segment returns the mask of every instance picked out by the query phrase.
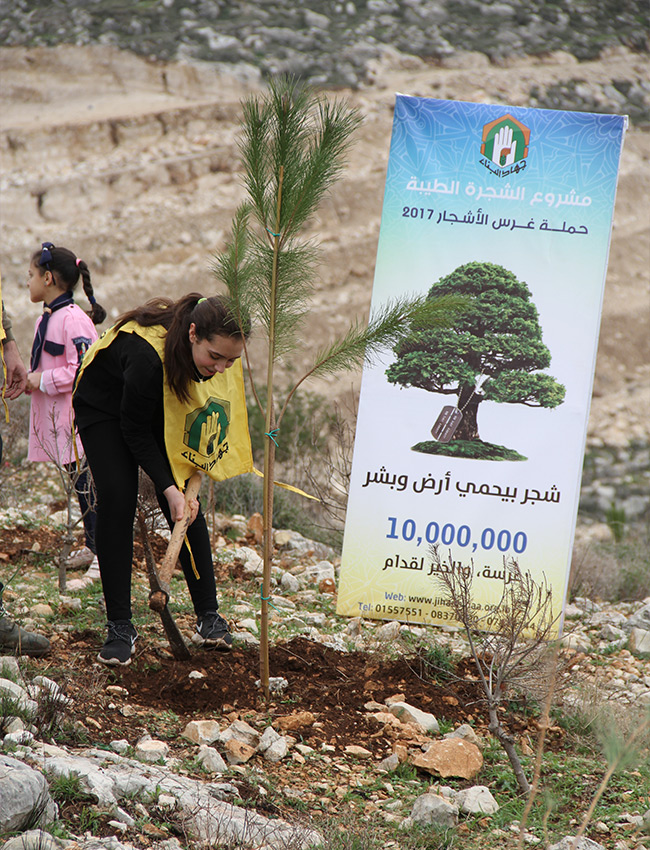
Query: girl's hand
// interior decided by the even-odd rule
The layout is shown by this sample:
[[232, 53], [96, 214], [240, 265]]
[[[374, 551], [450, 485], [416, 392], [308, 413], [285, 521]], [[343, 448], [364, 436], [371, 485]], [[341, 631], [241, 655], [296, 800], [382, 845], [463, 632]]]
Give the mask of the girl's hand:
[[[185, 508], [185, 498], [183, 493], [176, 487], [172, 485], [164, 490], [163, 494], [167, 499], [170, 509], [172, 521], [175, 522], [182, 520]], [[190, 512], [190, 525], [195, 519], [198, 514], [199, 504], [197, 499], [193, 499], [189, 502]]]
[[39, 372], [29, 372], [27, 375], [25, 392], [29, 394], [40, 389], [41, 373]]

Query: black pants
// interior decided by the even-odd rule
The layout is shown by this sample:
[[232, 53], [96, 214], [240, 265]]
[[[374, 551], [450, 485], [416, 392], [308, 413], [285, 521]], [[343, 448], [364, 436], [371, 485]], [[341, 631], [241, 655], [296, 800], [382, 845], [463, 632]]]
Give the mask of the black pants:
[[[82, 429], [79, 433], [94, 481], [97, 498], [95, 539], [108, 620], [131, 619], [131, 578], [133, 554], [133, 526], [137, 505], [138, 483], [138, 465], [123, 438], [118, 420], [98, 422]], [[190, 553], [184, 543], [179, 557], [196, 614], [218, 610], [216, 590], [209, 536], [204, 516], [200, 510], [198, 516], [188, 529], [187, 537], [199, 576], [197, 580], [192, 567]], [[158, 492], [159, 504], [171, 528], [171, 515], [166, 498]]]

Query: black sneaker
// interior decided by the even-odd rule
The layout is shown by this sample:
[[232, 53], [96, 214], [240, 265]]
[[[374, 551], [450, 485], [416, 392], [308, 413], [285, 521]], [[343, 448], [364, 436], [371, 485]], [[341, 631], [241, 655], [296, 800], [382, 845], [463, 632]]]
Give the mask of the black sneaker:
[[210, 611], [197, 616], [197, 620], [196, 631], [193, 637], [193, 642], [198, 645], [207, 648], [214, 648], [221, 651], [230, 651], [233, 641], [228, 625], [225, 619], [215, 611]]
[[135, 641], [138, 635], [130, 620], [117, 620], [107, 622], [108, 631], [107, 638], [97, 657], [100, 662], [109, 666], [126, 666], [130, 664], [131, 658], [135, 651]]

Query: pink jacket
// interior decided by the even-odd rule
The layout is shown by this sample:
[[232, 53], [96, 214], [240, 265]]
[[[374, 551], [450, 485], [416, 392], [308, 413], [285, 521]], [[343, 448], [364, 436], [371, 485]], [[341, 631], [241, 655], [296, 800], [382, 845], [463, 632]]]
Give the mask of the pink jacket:
[[[73, 433], [72, 388], [77, 368], [86, 350], [98, 337], [94, 324], [87, 314], [77, 305], [73, 303], [52, 313], [48, 323], [46, 337], [37, 371], [42, 373], [41, 390], [34, 391], [31, 396], [28, 460], [33, 461], [55, 460], [60, 463], [72, 463], [75, 459]], [[79, 457], [83, 456], [83, 450], [77, 437]]]

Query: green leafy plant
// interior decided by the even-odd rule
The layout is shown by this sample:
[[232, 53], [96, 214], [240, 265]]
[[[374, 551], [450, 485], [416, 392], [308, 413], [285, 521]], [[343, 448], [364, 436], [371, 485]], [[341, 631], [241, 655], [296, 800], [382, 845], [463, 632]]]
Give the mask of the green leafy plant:
[[78, 820], [79, 832], [83, 834], [87, 832], [94, 834], [98, 833], [101, 820], [101, 816], [99, 811], [94, 808], [84, 806], [79, 813]]
[[32, 719], [31, 713], [23, 703], [22, 705], [18, 698], [10, 696], [9, 694], [3, 693], [0, 696], [0, 731], [3, 730], [9, 719], [16, 717], [26, 722], [31, 723]]
[[432, 644], [424, 649], [418, 657], [421, 667], [421, 675], [426, 678], [431, 678], [439, 682], [444, 682], [450, 680], [454, 674], [455, 665], [452, 652], [447, 646], [442, 646], [438, 644]]
[[94, 798], [83, 788], [79, 775], [70, 772], [69, 774], [56, 776], [50, 782], [50, 794], [56, 802], [62, 804], [72, 802], [86, 801]]
[[578, 831], [575, 836], [572, 849], [575, 850], [579, 839], [584, 833], [593, 816], [594, 812], [599, 801], [605, 792], [614, 775], [637, 761], [643, 748], [647, 748], [647, 738], [650, 727], [650, 709], [648, 709], [644, 717], [628, 735], [622, 735], [616, 724], [610, 722], [602, 723], [599, 727], [600, 738], [603, 750], [608, 766], [586, 812], [585, 812]]

